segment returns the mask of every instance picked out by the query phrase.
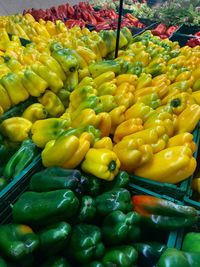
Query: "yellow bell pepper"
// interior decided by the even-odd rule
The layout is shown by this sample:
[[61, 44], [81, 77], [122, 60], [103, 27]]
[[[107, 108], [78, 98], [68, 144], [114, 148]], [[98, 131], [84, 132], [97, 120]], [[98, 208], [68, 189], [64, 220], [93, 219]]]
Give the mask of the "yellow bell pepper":
[[138, 90], [142, 88], [149, 87], [152, 85], [152, 76], [150, 74], [142, 73], [138, 79], [137, 82], [136, 86], [136, 90]]
[[121, 169], [129, 172], [133, 172], [135, 168], [144, 164], [151, 160], [151, 159], [153, 155], [152, 147], [148, 144], [144, 144], [143, 140], [139, 138], [137, 139], [124, 139], [122, 140], [113, 147], [113, 151], [115, 152], [119, 159], [121, 164]]
[[109, 136], [111, 129], [111, 118], [109, 113], [104, 112], [97, 114], [97, 121], [95, 127], [95, 128], [99, 129], [101, 133], [101, 137], [104, 137]]
[[111, 111], [109, 113], [111, 120], [111, 133], [114, 134], [115, 130], [119, 124], [121, 124], [124, 120], [125, 122], [125, 113], [126, 107], [122, 105], [123, 106], [119, 106], [115, 108]]
[[47, 82], [48, 86], [53, 92], [57, 93], [63, 86], [63, 82], [55, 72], [51, 70], [46, 66], [38, 62], [39, 63], [34, 63], [32, 66], [32, 70], [43, 79]]
[[132, 91], [131, 93], [132, 88], [129, 83], [125, 82], [123, 83], [121, 83], [117, 88], [117, 89], [114, 94], [116, 103], [120, 106], [120, 105], [124, 105], [127, 109], [128, 108], [134, 103], [134, 97]]
[[71, 127], [75, 127], [82, 126], [93, 125], [94, 127], [97, 123], [97, 116], [94, 111], [93, 109], [84, 109], [84, 110], [71, 120]]
[[110, 150], [105, 148], [100, 148], [98, 149], [94, 148], [90, 148], [86, 155], [84, 160], [82, 163], [81, 168], [84, 172], [92, 174], [101, 179], [103, 179], [109, 181], [113, 180], [115, 176], [116, 176], [119, 170], [120, 166], [120, 162], [117, 156], [114, 152]]
[[109, 82], [106, 82], [101, 85], [97, 88], [98, 94], [99, 96], [108, 95], [114, 95], [117, 89], [117, 87], [115, 83], [116, 80], [115, 79]]
[[160, 84], [161, 83], [165, 83], [166, 85], [170, 85], [171, 82], [168, 78], [166, 74], [163, 74], [159, 75], [153, 78], [152, 81], [152, 86], [156, 86]]
[[196, 104], [195, 98], [191, 94], [184, 92], [176, 95], [175, 95], [168, 100], [168, 103], [172, 108], [174, 114], [179, 114], [189, 105]]
[[43, 93], [44, 93], [48, 86], [48, 83], [38, 75], [30, 68], [26, 68], [22, 73], [22, 83], [23, 85], [32, 97], [33, 96], [37, 97], [39, 96]]
[[3, 109], [4, 111], [8, 110], [11, 106], [11, 102], [7, 92], [4, 87], [0, 84], [0, 105]]
[[156, 86], [147, 87], [143, 88], [140, 89], [135, 91], [134, 93], [135, 101], [137, 101], [139, 97], [145, 96], [149, 94], [157, 93], [159, 97], [159, 98], [163, 98], [168, 92], [169, 90], [167, 85], [164, 82]]
[[0, 126], [0, 130], [2, 134], [9, 138], [11, 141], [16, 142], [21, 142], [28, 138], [30, 130], [31, 130], [32, 123], [28, 120], [24, 118], [18, 117], [13, 117], [3, 121]]
[[29, 96], [29, 95], [27, 91], [24, 87], [20, 78], [19, 75], [18, 75], [14, 73], [10, 73], [6, 75], [5, 75], [1, 80], [2, 85], [4, 86], [6, 90], [13, 105], [15, 105], [21, 102], [26, 100]]
[[121, 74], [117, 76], [116, 79], [116, 83], [118, 87], [121, 83], [122, 83], [126, 82], [135, 86], [137, 82], [138, 78], [136, 75], [130, 74]]
[[143, 122], [144, 122], [154, 113], [156, 112], [150, 107], [141, 102], [137, 102], [137, 103], [133, 105], [128, 109], [126, 110], [125, 115], [126, 120], [130, 119], [131, 118], [141, 118]]
[[200, 90], [200, 79], [199, 79], [195, 81], [194, 82], [192, 86], [192, 91], [195, 92]]
[[57, 117], [61, 116], [62, 112], [63, 114], [65, 110], [64, 106], [59, 98], [56, 94], [51, 91], [47, 90], [44, 95], [40, 98], [39, 97], [39, 102], [43, 105], [49, 114], [53, 117]]
[[152, 160], [146, 164], [136, 169], [134, 172], [135, 175], [151, 179], [156, 181], [168, 183], [176, 184], [184, 180], [194, 173], [197, 164], [195, 159], [192, 155], [192, 150], [185, 146], [173, 146], [175, 147], [170, 147], [163, 150], [153, 155]]
[[27, 107], [24, 111], [22, 115], [22, 117], [32, 122], [33, 123], [38, 120], [41, 120], [46, 118], [48, 113], [47, 112], [47, 111], [43, 105], [39, 103], [35, 103]]
[[115, 73], [111, 71], [107, 71], [109, 72], [105, 72], [94, 78], [94, 86], [97, 88], [101, 85], [106, 82], [109, 82], [113, 80], [114, 78], [115, 80]]
[[192, 96], [195, 100], [198, 105], [200, 105], [200, 91], [195, 91], [197, 92], [192, 92]]
[[142, 130], [126, 136], [122, 139], [125, 140], [132, 139], [136, 140], [137, 139], [142, 139], [144, 143], [144, 144], [148, 144], [152, 146], [153, 152], [156, 153], [161, 150], [165, 148], [168, 140], [168, 135], [166, 134], [166, 130], [164, 126], [154, 126], [154, 127]]
[[113, 149], [113, 145], [112, 141], [110, 137], [104, 137], [94, 143], [93, 148], [99, 149], [100, 148], [104, 148], [110, 150], [111, 150]]
[[64, 120], [60, 118], [47, 118], [49, 119], [40, 120], [36, 121], [33, 125], [31, 130], [32, 132], [32, 139], [35, 144], [39, 147], [43, 148], [46, 144], [48, 142], [55, 139], [61, 134], [69, 127], [71, 122], [69, 118], [69, 120]]
[[41, 154], [42, 160], [42, 162], [45, 167], [56, 166], [61, 166], [66, 162], [71, 159], [74, 154], [77, 150], [79, 146], [79, 138], [73, 135], [71, 135], [64, 138], [59, 138], [56, 140], [52, 140], [47, 143], [44, 149]]
[[187, 92], [190, 88], [190, 83], [187, 79], [186, 81], [183, 81], [175, 82], [168, 86], [169, 93], [172, 92], [177, 89], [181, 92]]
[[188, 80], [189, 80], [189, 79], [191, 76], [191, 71], [185, 71], [181, 73], [176, 77], [175, 82], [183, 81]]
[[143, 121], [139, 118], [132, 118], [125, 121], [120, 124], [119, 124], [114, 133], [114, 137], [113, 139], [115, 143], [117, 143], [126, 136], [127, 136], [136, 132], [143, 130]]
[[149, 94], [139, 97], [137, 100], [137, 102], [141, 102], [148, 106], [149, 106], [154, 109], [158, 108], [161, 104], [161, 99], [160, 101], [159, 97], [157, 93], [151, 93], [153, 94]]
[[200, 107], [198, 104], [194, 104], [189, 106], [185, 109], [183, 111], [178, 117], [176, 128], [176, 133], [190, 132], [191, 133], [195, 128], [200, 119]]
[[167, 143], [167, 146], [165, 147], [182, 146], [186, 146], [190, 148], [193, 153], [196, 151], [196, 144], [193, 140], [193, 135], [191, 133], [185, 132], [183, 133], [181, 133], [174, 136], [170, 138], [169, 139]]

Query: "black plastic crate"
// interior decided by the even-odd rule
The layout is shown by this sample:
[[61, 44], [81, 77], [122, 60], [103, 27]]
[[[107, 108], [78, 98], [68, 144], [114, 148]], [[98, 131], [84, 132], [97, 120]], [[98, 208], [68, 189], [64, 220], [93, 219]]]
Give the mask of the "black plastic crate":
[[189, 26], [184, 24], [178, 29], [177, 33], [189, 35], [193, 35], [198, 32], [200, 31], [200, 26], [196, 25], [197, 26]]
[[185, 46], [189, 39], [193, 38], [197, 38], [197, 37], [190, 35], [183, 34], [179, 33], [174, 33], [169, 39], [174, 42], [179, 42], [179, 45], [182, 46], [180, 47]]

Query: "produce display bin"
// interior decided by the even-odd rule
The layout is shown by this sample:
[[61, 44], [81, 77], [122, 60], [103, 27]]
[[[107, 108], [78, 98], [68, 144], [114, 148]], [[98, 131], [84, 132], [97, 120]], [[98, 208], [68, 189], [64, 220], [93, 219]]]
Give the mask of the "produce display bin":
[[197, 38], [197, 37], [190, 35], [183, 34], [179, 33], [174, 33], [169, 39], [174, 42], [179, 42], [179, 44], [181, 47], [186, 45], [187, 41], [192, 38]]
[[183, 24], [177, 31], [177, 33], [189, 35], [194, 35], [195, 33], [200, 31], [200, 26], [190, 26]]
[[42, 165], [41, 161], [41, 157], [39, 154], [32, 162], [29, 166], [28, 166], [16, 177], [1, 191], [0, 192], [0, 222], [3, 223], [10, 221], [11, 213], [11, 203], [15, 202], [19, 196], [20, 195], [25, 191], [27, 190], [29, 181], [32, 174], [36, 172], [40, 169]]
[[[129, 190], [135, 195], [148, 195], [167, 200], [180, 205], [183, 205], [183, 202], [177, 200], [168, 196], [159, 194], [147, 189], [141, 187], [132, 183], [129, 183]], [[152, 228], [152, 233], [148, 233], [150, 232], [146, 233], [151, 236], [151, 235], [159, 239], [155, 241], [158, 241], [159, 243], [161, 236], [163, 239], [163, 241], [165, 241], [168, 247], [172, 248], [175, 247], [176, 241], [177, 240], [179, 231], [172, 231], [168, 232], [164, 231], [161, 231], [161, 234], [157, 235], [155, 233]]]
[[[193, 175], [189, 177], [185, 180], [177, 185], [168, 183], [164, 183], [151, 180], [150, 179], [141, 177], [134, 175], [130, 175], [131, 178], [131, 182], [144, 188], [147, 189], [151, 190], [159, 194], [169, 196], [182, 201], [191, 184], [193, 177]], [[197, 146], [197, 149], [194, 154], [194, 157], [197, 158], [200, 138], [199, 127], [199, 123], [193, 133], [193, 139]]]
[[135, 36], [139, 35], [148, 30], [151, 30], [156, 27], [158, 23], [156, 22], [151, 23], [150, 25], [143, 28], [138, 28], [132, 27], [130, 30], [132, 31], [132, 35]]

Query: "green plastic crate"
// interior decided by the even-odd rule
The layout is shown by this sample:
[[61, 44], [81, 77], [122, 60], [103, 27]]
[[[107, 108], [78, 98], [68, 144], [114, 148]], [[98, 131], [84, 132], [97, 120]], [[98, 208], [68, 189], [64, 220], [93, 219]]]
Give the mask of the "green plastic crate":
[[[164, 199], [180, 205], [183, 205], [184, 203], [168, 196], [163, 194], [164, 195], [161, 195], [152, 191], [141, 187], [132, 183], [129, 183], [129, 190], [130, 190], [132, 194], [137, 195], [148, 195], [153, 196], [155, 197]], [[174, 248], [176, 244], [176, 239], [177, 241], [179, 231], [169, 231], [171, 232], [164, 231], [160, 231], [162, 235], [165, 235], [166, 241], [167, 246], [171, 248]], [[159, 236], [160, 238], [160, 233]]]
[[[144, 188], [152, 191], [157, 193], [161, 195], [166, 195], [173, 198], [180, 200], [184, 200], [183, 199], [187, 192], [190, 188], [192, 182], [193, 176], [193, 175], [189, 177], [185, 180], [177, 185], [168, 183], [164, 183], [151, 180], [147, 178], [145, 178], [130, 174], [131, 182]], [[199, 143], [200, 138], [199, 127], [199, 123], [193, 133], [193, 138], [194, 142], [197, 144], [197, 149], [194, 154], [194, 157], [197, 158]]]
[[31, 164], [30, 164], [2, 190], [0, 192], [0, 224], [2, 224], [10, 220], [11, 214], [11, 203], [14, 203], [23, 192], [27, 190], [29, 182], [31, 175], [41, 169], [42, 166], [41, 157], [39, 154], [32, 162]]

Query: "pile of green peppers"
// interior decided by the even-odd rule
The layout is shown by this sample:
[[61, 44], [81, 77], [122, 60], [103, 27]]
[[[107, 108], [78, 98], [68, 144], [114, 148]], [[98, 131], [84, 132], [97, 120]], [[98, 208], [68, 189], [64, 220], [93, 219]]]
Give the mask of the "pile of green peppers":
[[[157, 206], [152, 202], [151, 214], [160, 212], [158, 223], [154, 220], [148, 221], [143, 214], [137, 211], [138, 207], [134, 206], [129, 186], [129, 175], [123, 171], [119, 172], [113, 181], [109, 182], [81, 172], [75, 169], [64, 169], [59, 167], [43, 168], [31, 177], [28, 191], [24, 192], [12, 206], [12, 223], [0, 226], [0, 267], [31, 267], [37, 265], [43, 267], [68, 267], [72, 266], [93, 267], [134, 267], [138, 266], [153, 267], [159, 262], [158, 267], [177, 266], [179, 265], [164, 265], [167, 251], [165, 233], [162, 238], [162, 231], [181, 227], [176, 223], [173, 228], [174, 219], [170, 225], [170, 216], [182, 216], [182, 208], [171, 202], [160, 202]], [[196, 210], [188, 207], [188, 218], [184, 215], [181, 226], [192, 224], [196, 221], [196, 217], [192, 218], [191, 214], [196, 214]], [[163, 243], [156, 242], [155, 237], [160, 229], [160, 237]], [[139, 210], [146, 209], [144, 200]], [[169, 220], [166, 222], [166, 215]]]

